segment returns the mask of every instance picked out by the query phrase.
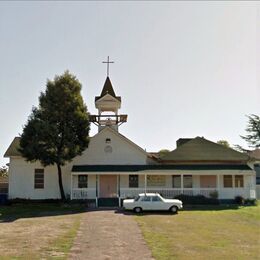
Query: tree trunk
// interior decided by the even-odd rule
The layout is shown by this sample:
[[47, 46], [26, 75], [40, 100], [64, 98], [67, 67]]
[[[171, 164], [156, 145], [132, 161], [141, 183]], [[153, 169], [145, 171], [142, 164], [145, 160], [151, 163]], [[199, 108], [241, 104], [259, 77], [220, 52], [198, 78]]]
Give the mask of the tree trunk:
[[58, 179], [60, 191], [61, 199], [63, 201], [65, 201], [65, 196], [63, 186], [62, 180], [62, 176], [61, 165], [59, 164], [57, 164], [58, 172]]

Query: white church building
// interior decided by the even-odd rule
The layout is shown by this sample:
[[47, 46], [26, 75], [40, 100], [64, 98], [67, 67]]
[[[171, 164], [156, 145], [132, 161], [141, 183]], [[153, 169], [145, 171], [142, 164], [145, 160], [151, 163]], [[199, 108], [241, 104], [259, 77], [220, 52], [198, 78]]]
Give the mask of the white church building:
[[[201, 137], [189, 138], [180, 138], [177, 142], [177, 148], [162, 157], [157, 153], [149, 153], [130, 140], [119, 132], [119, 126], [127, 121], [127, 115], [122, 115], [118, 113], [121, 106], [121, 96], [116, 96], [109, 77], [107, 77], [100, 96], [95, 98], [95, 105], [98, 111], [97, 115], [90, 115], [90, 121], [97, 126], [98, 130], [97, 134], [90, 138], [89, 146], [82, 155], [75, 158], [63, 168], [63, 185], [66, 196], [73, 200], [90, 200], [98, 206], [120, 204], [121, 199], [135, 196], [140, 193], [147, 192], [157, 192], [170, 199], [180, 194], [193, 195], [202, 195], [209, 197], [217, 193], [220, 200], [230, 200], [238, 196], [246, 198], [255, 198], [256, 180], [255, 173], [251, 166], [247, 155], [215, 143]], [[60, 194], [58, 183], [57, 169], [53, 166], [44, 167], [38, 162], [28, 163], [18, 151], [19, 143], [19, 137], [15, 137], [4, 156], [10, 158], [9, 167], [9, 199], [31, 199], [35, 200], [44, 199], [60, 199]]]

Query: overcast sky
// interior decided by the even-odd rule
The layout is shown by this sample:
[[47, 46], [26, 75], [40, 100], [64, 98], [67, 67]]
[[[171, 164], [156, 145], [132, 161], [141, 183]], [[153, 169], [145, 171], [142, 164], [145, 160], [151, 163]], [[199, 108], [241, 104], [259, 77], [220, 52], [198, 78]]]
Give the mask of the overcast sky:
[[[67, 70], [76, 75], [82, 84], [82, 94], [90, 112], [95, 114], [94, 97], [100, 94], [106, 77], [106, 67], [102, 62], [109, 55], [115, 63], [111, 65], [110, 76], [116, 94], [122, 97], [122, 113], [128, 114], [128, 122], [120, 127], [120, 132], [148, 151], [157, 151], [163, 148], [174, 149], [177, 138], [202, 136], [213, 141], [224, 139], [230, 143], [246, 146], [239, 135], [244, 134], [247, 121], [246, 115], [253, 113], [260, 115], [260, 87], [258, 75], [260, 71], [260, 53], [258, 47], [260, 43], [259, 19], [260, 7], [259, 2], [192, 2], [40, 2], [29, 2], [0, 2], [0, 116], [1, 120], [0, 137], [0, 167], [9, 161], [2, 157], [14, 137], [20, 135], [33, 106], [37, 105], [40, 92], [45, 90], [47, 78], [52, 79], [56, 74], [60, 74]], [[91, 136], [97, 132], [97, 127], [93, 125], [91, 129]]]

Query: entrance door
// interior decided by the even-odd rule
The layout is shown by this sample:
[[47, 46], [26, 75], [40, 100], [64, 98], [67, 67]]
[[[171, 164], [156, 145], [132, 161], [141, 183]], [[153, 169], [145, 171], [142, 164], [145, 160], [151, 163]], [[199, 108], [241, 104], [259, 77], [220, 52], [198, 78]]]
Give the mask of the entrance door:
[[99, 197], [104, 198], [118, 197], [117, 196], [117, 176], [115, 175], [100, 175], [99, 183], [101, 184], [99, 186], [100, 190]]

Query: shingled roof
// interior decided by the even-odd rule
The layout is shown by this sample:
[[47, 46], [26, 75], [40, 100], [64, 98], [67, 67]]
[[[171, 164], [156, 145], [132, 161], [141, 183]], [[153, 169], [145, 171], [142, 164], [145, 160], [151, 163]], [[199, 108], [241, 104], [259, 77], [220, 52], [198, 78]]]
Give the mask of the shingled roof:
[[[248, 161], [249, 157], [247, 154], [241, 153], [234, 150], [210, 141], [204, 138], [197, 137], [181, 145], [171, 152], [167, 153], [165, 156], [161, 157], [162, 162], [181, 163], [186, 163], [193, 162], [204, 163], [219, 162], [223, 163], [227, 162], [233, 162], [244, 163]], [[21, 156], [21, 154], [18, 149], [19, 149], [20, 137], [15, 137], [5, 153], [3, 157], [17, 156]]]
[[107, 94], [108, 94], [117, 99], [121, 102], [121, 97], [117, 96], [116, 95], [113, 88], [112, 84], [109, 77], [107, 77], [105, 82], [100, 96], [95, 97], [95, 101], [96, 101], [101, 98]]
[[246, 162], [249, 158], [248, 154], [241, 153], [232, 149], [216, 143], [210, 141], [204, 138], [197, 137], [192, 139], [181, 145], [171, 152], [162, 157], [162, 161], [179, 162], [199, 161], [200, 162], [235, 162], [233, 161], [240, 162]]
[[18, 149], [19, 149], [20, 145], [20, 137], [15, 137], [10, 145], [4, 155], [4, 157], [17, 156], [21, 156], [21, 154]]

